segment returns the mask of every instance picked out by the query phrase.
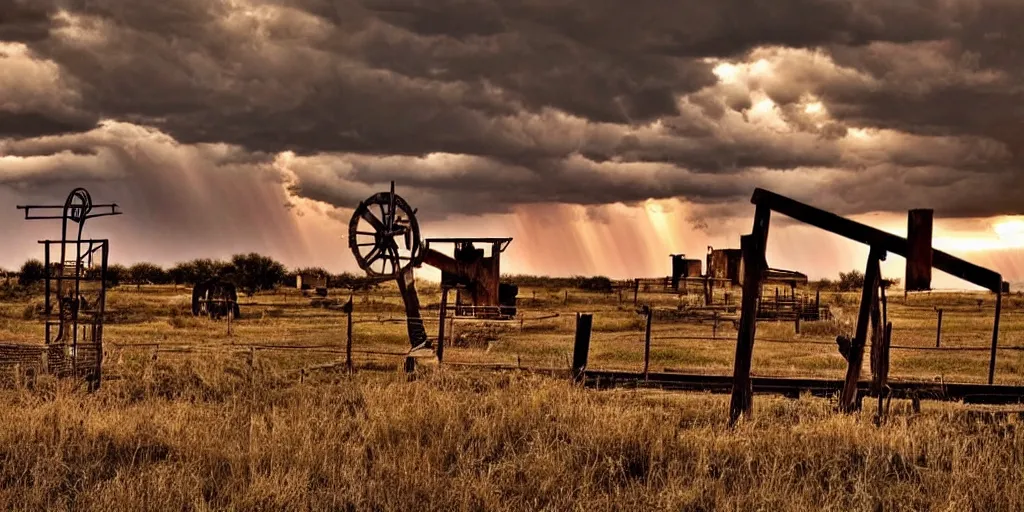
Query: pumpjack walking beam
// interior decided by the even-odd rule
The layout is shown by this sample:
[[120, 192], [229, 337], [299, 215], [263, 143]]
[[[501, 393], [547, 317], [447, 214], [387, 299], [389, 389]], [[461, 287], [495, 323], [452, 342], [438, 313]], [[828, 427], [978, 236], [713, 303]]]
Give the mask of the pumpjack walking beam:
[[[750, 392], [750, 366], [755, 333], [756, 298], [767, 267], [764, 261], [770, 215], [773, 211], [824, 230], [867, 245], [871, 248], [868, 266], [868, 276], [875, 279], [866, 280], [855, 341], [860, 340], [859, 355], [851, 358], [843, 404], [848, 404], [856, 393], [856, 379], [861, 371], [851, 367], [862, 362], [863, 348], [872, 306], [872, 297], [877, 297], [878, 262], [888, 252], [908, 258], [908, 267], [921, 264], [920, 257], [929, 268], [935, 268], [996, 293], [996, 308], [992, 339], [989, 379], [990, 385], [994, 380], [994, 374], [1002, 293], [1005, 285], [1000, 274], [930, 247], [922, 248], [916, 245], [929, 240], [928, 236], [916, 236], [913, 244], [906, 238], [897, 236], [763, 189], [754, 190], [751, 202], [756, 205], [755, 221], [751, 235], [744, 237], [744, 293], [734, 366], [733, 395], [729, 419], [734, 422], [741, 414], [750, 414], [752, 403]], [[916, 278], [917, 286], [927, 287], [930, 283], [930, 277]]]

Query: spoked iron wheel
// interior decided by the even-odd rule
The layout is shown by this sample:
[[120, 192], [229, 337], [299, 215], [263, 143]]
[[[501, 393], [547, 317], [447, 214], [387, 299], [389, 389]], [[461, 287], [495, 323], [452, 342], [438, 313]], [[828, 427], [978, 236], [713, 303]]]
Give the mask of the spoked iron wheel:
[[359, 204], [350, 220], [349, 233], [349, 245], [358, 264], [370, 276], [389, 277], [396, 276], [407, 269], [419, 264], [420, 252], [420, 236], [414, 210], [399, 196], [394, 193], [394, 183], [392, 182], [391, 191], [378, 193]]

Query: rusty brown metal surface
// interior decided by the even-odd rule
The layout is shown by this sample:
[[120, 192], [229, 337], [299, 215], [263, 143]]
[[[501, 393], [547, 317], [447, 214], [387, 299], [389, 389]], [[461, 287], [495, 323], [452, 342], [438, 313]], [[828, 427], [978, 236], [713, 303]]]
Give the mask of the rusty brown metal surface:
[[[483, 316], [515, 316], [515, 298], [519, 289], [511, 285], [501, 283], [501, 254], [512, 240], [511, 238], [447, 238], [443, 239], [427, 239], [423, 253], [423, 263], [442, 270], [442, 286], [448, 288], [460, 288], [456, 303], [456, 314], [465, 309], [462, 299], [467, 299], [474, 313], [479, 313]], [[455, 245], [453, 258], [431, 247], [440, 243], [451, 243]], [[490, 245], [490, 255], [486, 255], [485, 249], [477, 245]]]
[[83, 376], [89, 381], [90, 391], [98, 388], [101, 380], [102, 360], [102, 338], [105, 310], [109, 241], [104, 239], [83, 239], [84, 226], [89, 219], [122, 214], [116, 203], [95, 204], [86, 188], [75, 188], [61, 205], [31, 205], [17, 206], [24, 214], [25, 220], [42, 220], [49, 219], [62, 221], [61, 238], [57, 240], [42, 240], [45, 270], [44, 287], [44, 310], [47, 318], [44, 327], [44, 341], [54, 355], [65, 354], [69, 375]]
[[906, 259], [905, 290], [910, 291], [924, 291], [930, 289], [933, 261], [932, 255], [933, 209], [916, 209], [908, 211], [908, 253]]
[[741, 284], [741, 273], [742, 253], [740, 249], [714, 249], [709, 247], [709, 252], [707, 258], [708, 272], [712, 278], [727, 280], [733, 285], [737, 285]]

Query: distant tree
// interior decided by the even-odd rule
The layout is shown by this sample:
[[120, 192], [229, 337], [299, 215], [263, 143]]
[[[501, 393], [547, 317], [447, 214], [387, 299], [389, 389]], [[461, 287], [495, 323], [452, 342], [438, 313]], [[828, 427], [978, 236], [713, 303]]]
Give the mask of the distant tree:
[[594, 276], [592, 277], [579, 277], [579, 282], [577, 286], [580, 289], [584, 290], [611, 293], [612, 289], [612, 284], [609, 278], [602, 276]]
[[849, 272], [840, 272], [839, 276], [839, 280], [837, 284], [839, 291], [853, 291], [862, 289], [864, 285], [865, 277], [863, 273], [857, 270], [852, 270]]
[[897, 278], [884, 278], [881, 280], [883, 287], [890, 288], [897, 287], [901, 284], [901, 279]]
[[128, 278], [132, 283], [137, 285], [149, 283], [150, 284], [163, 284], [168, 282], [168, 276], [162, 267], [151, 263], [142, 262], [132, 265], [128, 270]]
[[30, 259], [23, 264], [20, 270], [20, 275], [18, 279], [19, 286], [30, 286], [44, 280], [46, 276], [45, 265], [40, 261], [36, 259]]
[[375, 288], [379, 285], [379, 280], [371, 278], [367, 276], [356, 275], [348, 272], [343, 273], [331, 276], [330, 281], [334, 286], [355, 291], [362, 291]]
[[282, 282], [287, 274], [286, 268], [280, 263], [268, 257], [255, 253], [239, 254], [232, 257], [231, 263], [233, 267], [233, 279], [238, 287], [250, 297], [259, 291], [270, 290]]
[[231, 275], [234, 271], [233, 263], [205, 258], [178, 263], [167, 271], [168, 279], [175, 284], [194, 284], [214, 278], [225, 278]]
[[836, 282], [826, 278], [822, 278], [812, 287], [818, 290], [833, 290], [837, 289], [837, 284]]
[[[840, 272], [838, 281], [834, 283], [826, 279], [822, 279], [821, 283], [829, 283], [833, 285], [836, 290], [843, 291], [856, 291], [864, 289], [865, 277], [862, 272], [856, 270], [852, 270], [848, 273]], [[881, 285], [887, 288], [899, 286], [901, 280], [898, 278], [881, 278]]]
[[130, 279], [130, 273], [128, 267], [121, 264], [112, 264], [107, 266], [106, 273], [106, 278], [105, 280], [108, 286], [112, 287], [116, 287]]

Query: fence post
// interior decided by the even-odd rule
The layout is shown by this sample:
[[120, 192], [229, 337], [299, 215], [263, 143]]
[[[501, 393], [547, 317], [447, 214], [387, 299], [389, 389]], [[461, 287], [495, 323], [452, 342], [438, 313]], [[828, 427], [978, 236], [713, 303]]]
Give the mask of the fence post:
[[589, 352], [593, 315], [589, 314], [577, 313], [576, 320], [576, 326], [573, 355], [572, 366], [571, 371], [573, 379], [578, 381], [583, 378], [587, 363]]
[[999, 328], [1002, 305], [1002, 288], [999, 293], [997, 293], [995, 309], [994, 323], [991, 348], [988, 382], [990, 386], [994, 383], [994, 379], [996, 360], [996, 353], [998, 342]]
[[800, 324], [802, 311], [798, 310], [796, 311], [795, 312], [795, 334], [800, 334]]
[[938, 314], [937, 321], [936, 348], [940, 348], [941, 334], [942, 328], [943, 310], [944, 309], [940, 308], [936, 310]]
[[[436, 352], [437, 358], [440, 364], [443, 360], [445, 335], [445, 322], [448, 291], [448, 287], [442, 287], [439, 317], [438, 340]], [[522, 319], [521, 317], [520, 332], [522, 329]]]
[[876, 306], [878, 299], [878, 288], [880, 284], [880, 261], [885, 258], [885, 250], [872, 247], [869, 254], [855, 334], [851, 344], [845, 381], [840, 397], [839, 407], [844, 412], [852, 412], [859, 407], [858, 383], [862, 369], [864, 350], [867, 338], [872, 308]]
[[649, 373], [650, 353], [652, 322], [652, 309], [649, 305], [645, 305], [643, 311], [646, 316], [645, 339], [644, 362], [644, 380], [647, 381]]
[[634, 291], [633, 304], [635, 307], [638, 303], [639, 281], [639, 279], [634, 279]]
[[750, 375], [756, 328], [757, 305], [763, 277], [766, 267], [765, 252], [771, 211], [759, 205], [755, 212], [755, 218], [752, 233], [741, 237], [741, 251], [744, 263], [743, 286], [741, 302], [741, 311], [734, 362], [733, 384], [730, 405], [730, 425], [734, 425], [741, 415], [750, 416], [753, 408], [753, 393]]
[[887, 394], [887, 382], [889, 366], [889, 359], [892, 329], [892, 323], [886, 323], [883, 336], [878, 359], [878, 367], [873, 380], [873, 386], [878, 398], [876, 423], [880, 424], [884, 412], [883, 405], [884, 400]]
[[353, 369], [352, 352], [352, 345], [353, 343], [352, 328], [353, 298], [351, 294], [349, 300], [343, 307], [343, 310], [346, 314], [347, 323], [346, 332], [346, 368], [348, 373], [352, 373]]
[[719, 323], [719, 312], [714, 310], [713, 315], [713, 330], [712, 337], [713, 339], [717, 338], [717, 331]]

